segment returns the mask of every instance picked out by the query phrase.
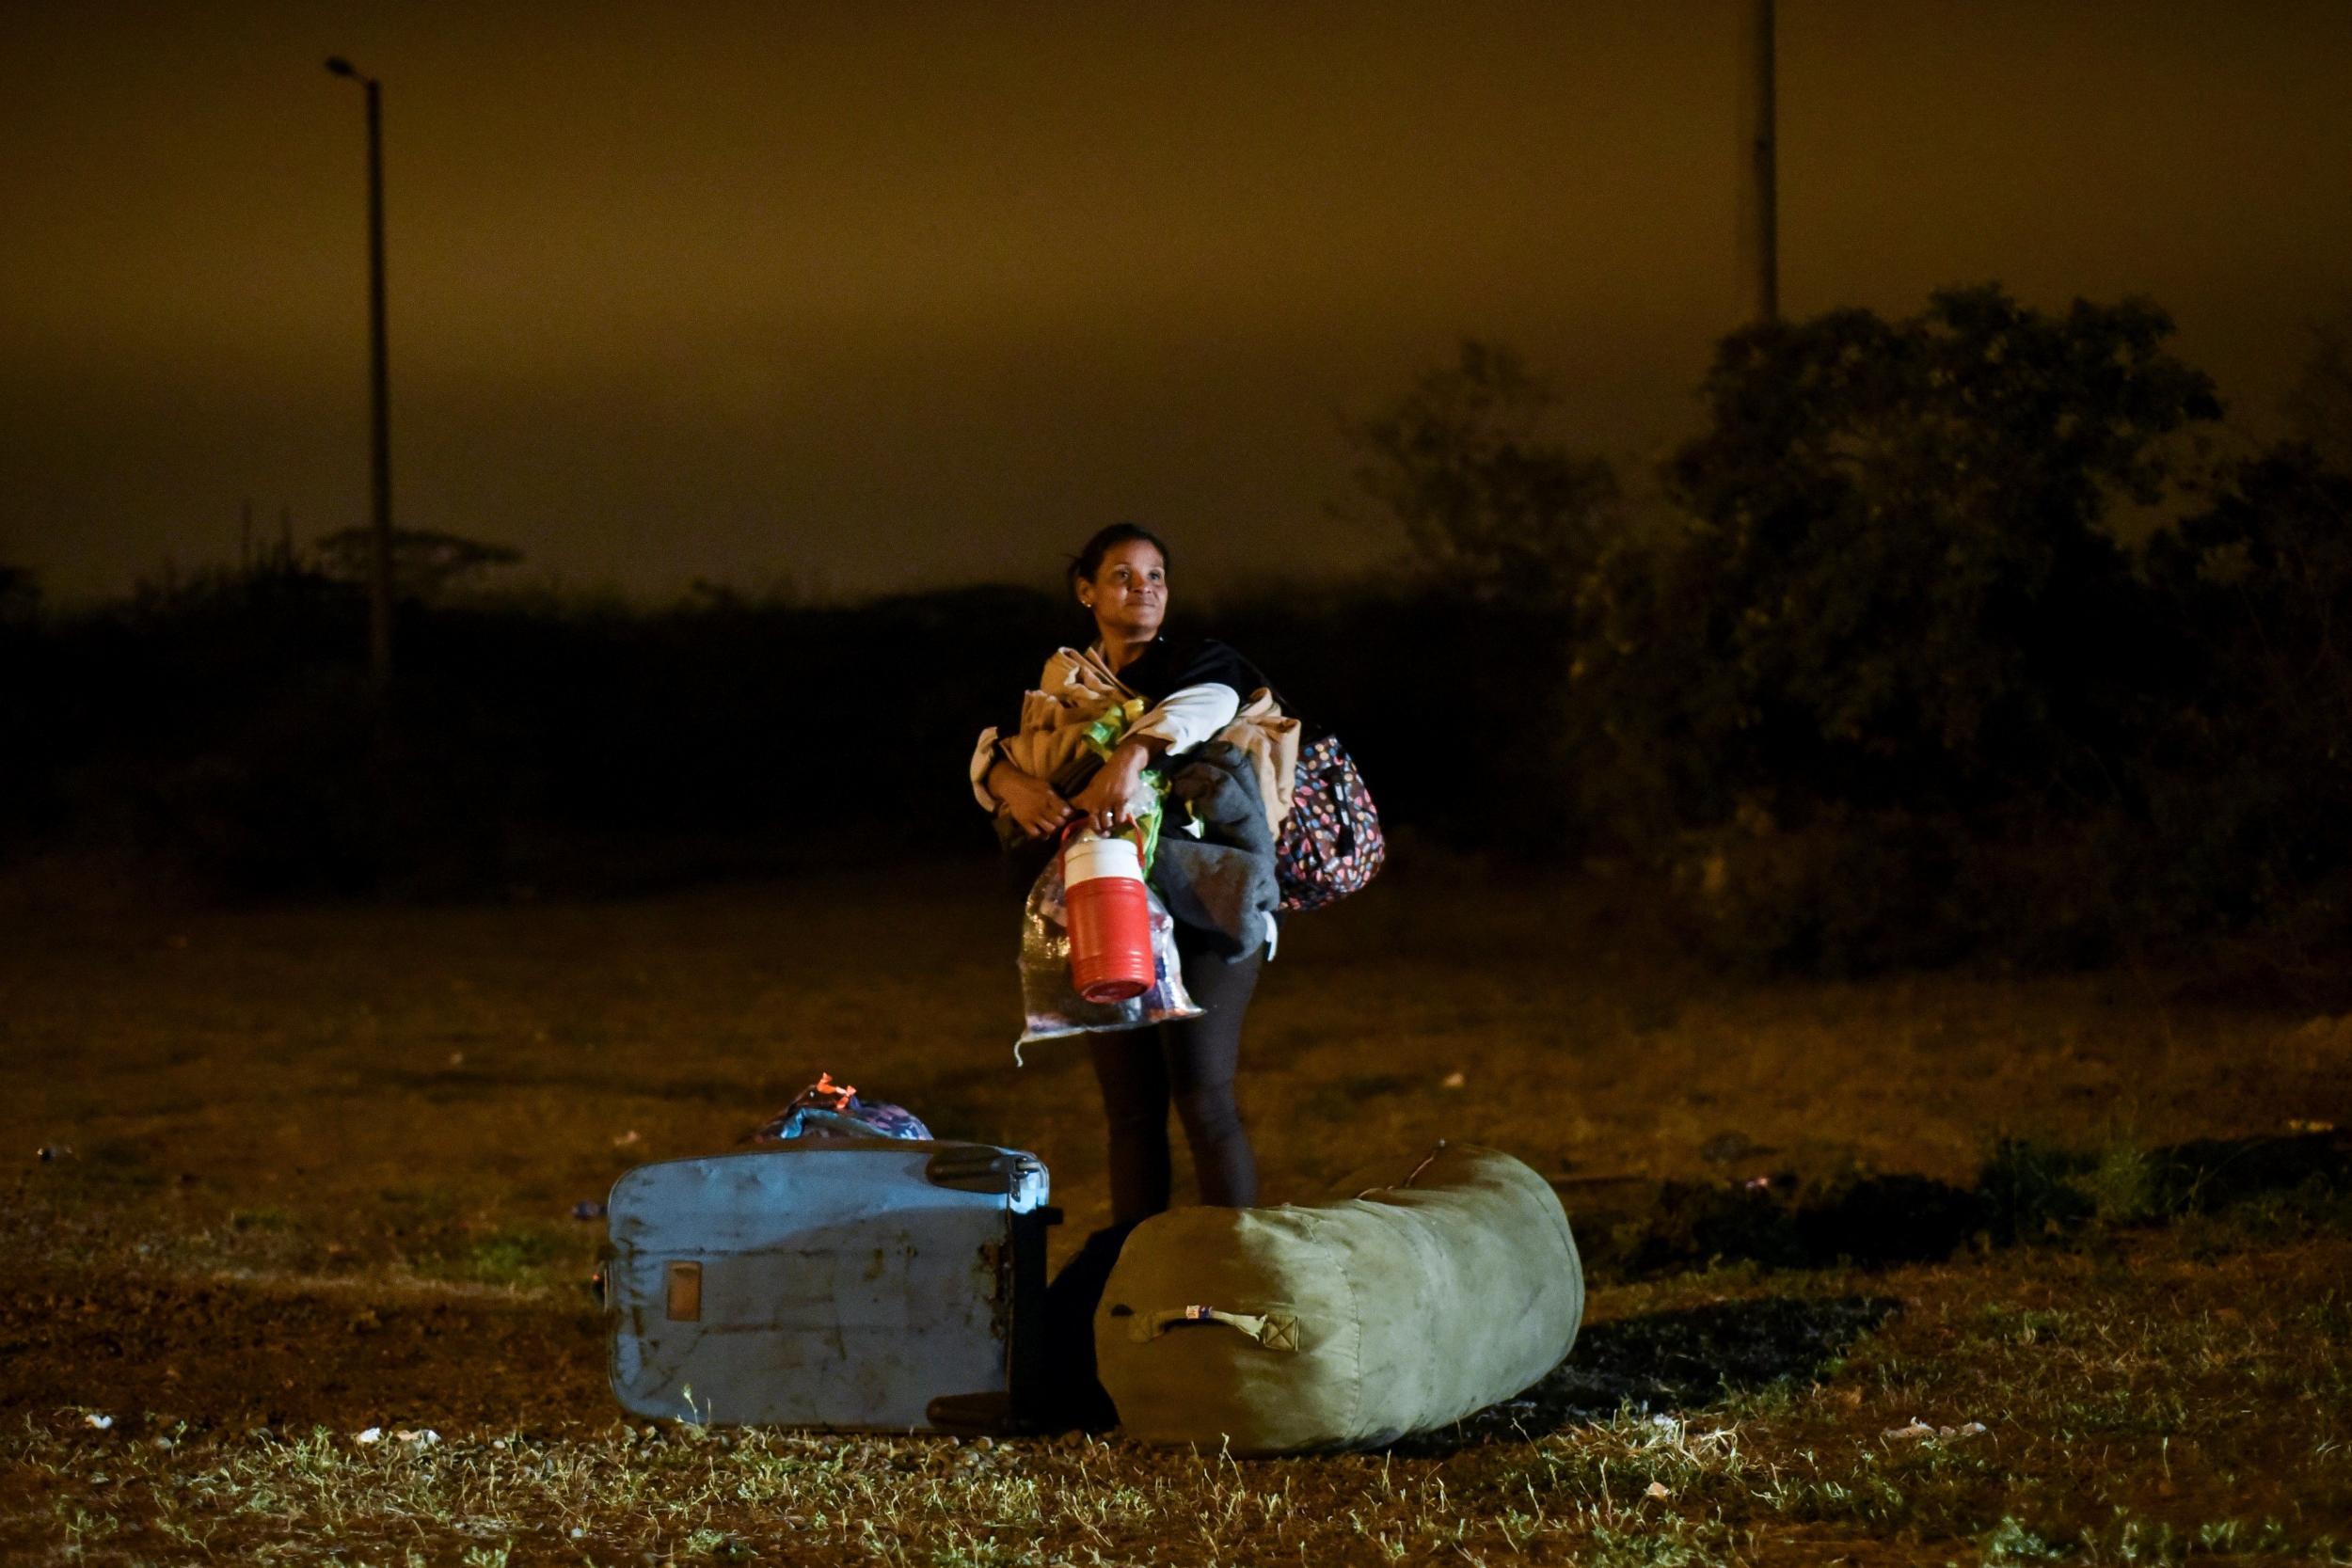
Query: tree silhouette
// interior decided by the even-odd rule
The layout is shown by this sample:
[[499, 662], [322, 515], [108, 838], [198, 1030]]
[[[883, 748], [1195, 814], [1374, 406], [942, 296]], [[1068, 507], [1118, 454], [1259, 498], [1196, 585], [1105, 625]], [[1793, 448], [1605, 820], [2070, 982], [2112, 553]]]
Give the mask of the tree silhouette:
[[[427, 601], [490, 571], [520, 562], [522, 553], [508, 546], [433, 531], [394, 530], [391, 537], [395, 590], [404, 596]], [[323, 570], [338, 580], [365, 585], [373, 569], [373, 532], [357, 527], [329, 534], [316, 541], [314, 547]]]
[[1402, 528], [1418, 562], [1440, 580], [1486, 596], [1564, 603], [1596, 558], [1618, 515], [1620, 494], [1615, 475], [1605, 459], [1577, 455], [1544, 433], [1556, 395], [1511, 349], [1476, 340], [1464, 340], [1453, 364], [1422, 373], [1401, 399], [1349, 432], [1360, 456], [1356, 483]]

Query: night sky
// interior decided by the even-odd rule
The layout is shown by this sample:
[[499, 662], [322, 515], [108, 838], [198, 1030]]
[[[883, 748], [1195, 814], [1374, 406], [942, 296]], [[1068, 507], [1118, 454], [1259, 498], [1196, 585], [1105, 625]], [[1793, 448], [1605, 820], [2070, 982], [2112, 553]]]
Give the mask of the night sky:
[[[516, 545], [529, 577], [660, 597], [699, 578], [845, 594], [981, 578], [1045, 581], [1057, 551], [1118, 515], [1164, 526], [1194, 582], [1353, 569], [1394, 549], [1391, 536], [1328, 515], [1349, 487], [1342, 420], [1368, 412], [1468, 332], [1502, 338], [1554, 372], [1573, 442], [1640, 461], [1689, 429], [1710, 341], [1740, 321], [1740, 3], [1387, 6], [1383, 5], [11, 6], [0, 19], [0, 560], [34, 566], [59, 601], [121, 590], [135, 575], [234, 557], [242, 500], [306, 538], [365, 520], [367, 460], [362, 97], [320, 64], [340, 53], [386, 83], [396, 520]], [[2151, 293], [2250, 430], [2266, 430], [2314, 321], [2352, 296], [2352, 5], [1782, 2], [1780, 29], [1782, 300], [1791, 315], [1848, 303], [1908, 312], [1937, 284], [1998, 278], [2033, 305]]]

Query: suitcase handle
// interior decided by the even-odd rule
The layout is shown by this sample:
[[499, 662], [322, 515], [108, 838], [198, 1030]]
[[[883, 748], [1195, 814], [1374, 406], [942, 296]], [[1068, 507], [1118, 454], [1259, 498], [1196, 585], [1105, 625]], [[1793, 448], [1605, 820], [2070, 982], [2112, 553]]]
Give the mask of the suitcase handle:
[[1032, 1156], [989, 1148], [947, 1148], [932, 1155], [925, 1165], [925, 1179], [934, 1186], [978, 1194], [1009, 1196], [1017, 1190], [1023, 1179], [1042, 1168]]

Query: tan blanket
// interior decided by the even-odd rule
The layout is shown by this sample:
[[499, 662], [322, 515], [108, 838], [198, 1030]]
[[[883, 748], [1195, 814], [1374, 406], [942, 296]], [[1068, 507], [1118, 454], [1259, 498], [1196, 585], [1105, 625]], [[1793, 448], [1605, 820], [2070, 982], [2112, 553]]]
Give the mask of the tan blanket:
[[[1132, 724], [1149, 709], [1145, 699], [1123, 685], [1095, 653], [1064, 647], [1048, 658], [1038, 688], [1024, 694], [1020, 732], [998, 742], [1003, 755], [1022, 770], [1048, 782], [1065, 796], [1083, 784], [1099, 761], [1084, 741], [1087, 728], [1114, 708], [1123, 709], [1126, 721]], [[1269, 690], [1259, 688], [1243, 704], [1235, 719], [1211, 738], [1234, 744], [1249, 758], [1272, 830], [1278, 836], [1292, 809], [1295, 775], [1300, 747], [1298, 721], [1285, 717]]]
[[1144, 699], [1123, 687], [1095, 654], [1065, 648], [1057, 650], [1047, 662], [1039, 688], [1024, 694], [1020, 732], [1000, 741], [1002, 754], [1024, 771], [1053, 784], [1058, 792], [1069, 793], [1090, 773], [1097, 760], [1085, 744], [1085, 729], [1113, 708], [1126, 708], [1130, 722], [1146, 709]]
[[1233, 721], [1212, 738], [1235, 744], [1250, 759], [1270, 827], [1277, 838], [1293, 807], [1295, 779], [1300, 746], [1300, 721], [1284, 716], [1269, 690], [1262, 688], [1249, 694]]

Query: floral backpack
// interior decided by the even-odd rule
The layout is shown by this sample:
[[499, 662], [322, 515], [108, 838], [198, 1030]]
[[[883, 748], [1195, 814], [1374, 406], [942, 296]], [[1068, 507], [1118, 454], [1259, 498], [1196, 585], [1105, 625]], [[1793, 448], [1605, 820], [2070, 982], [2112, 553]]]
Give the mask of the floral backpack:
[[1377, 873], [1385, 858], [1385, 842], [1373, 797], [1358, 768], [1335, 736], [1326, 736], [1301, 749], [1295, 769], [1292, 810], [1282, 826], [1275, 849], [1280, 910], [1285, 912], [1318, 909], [1360, 889]]

